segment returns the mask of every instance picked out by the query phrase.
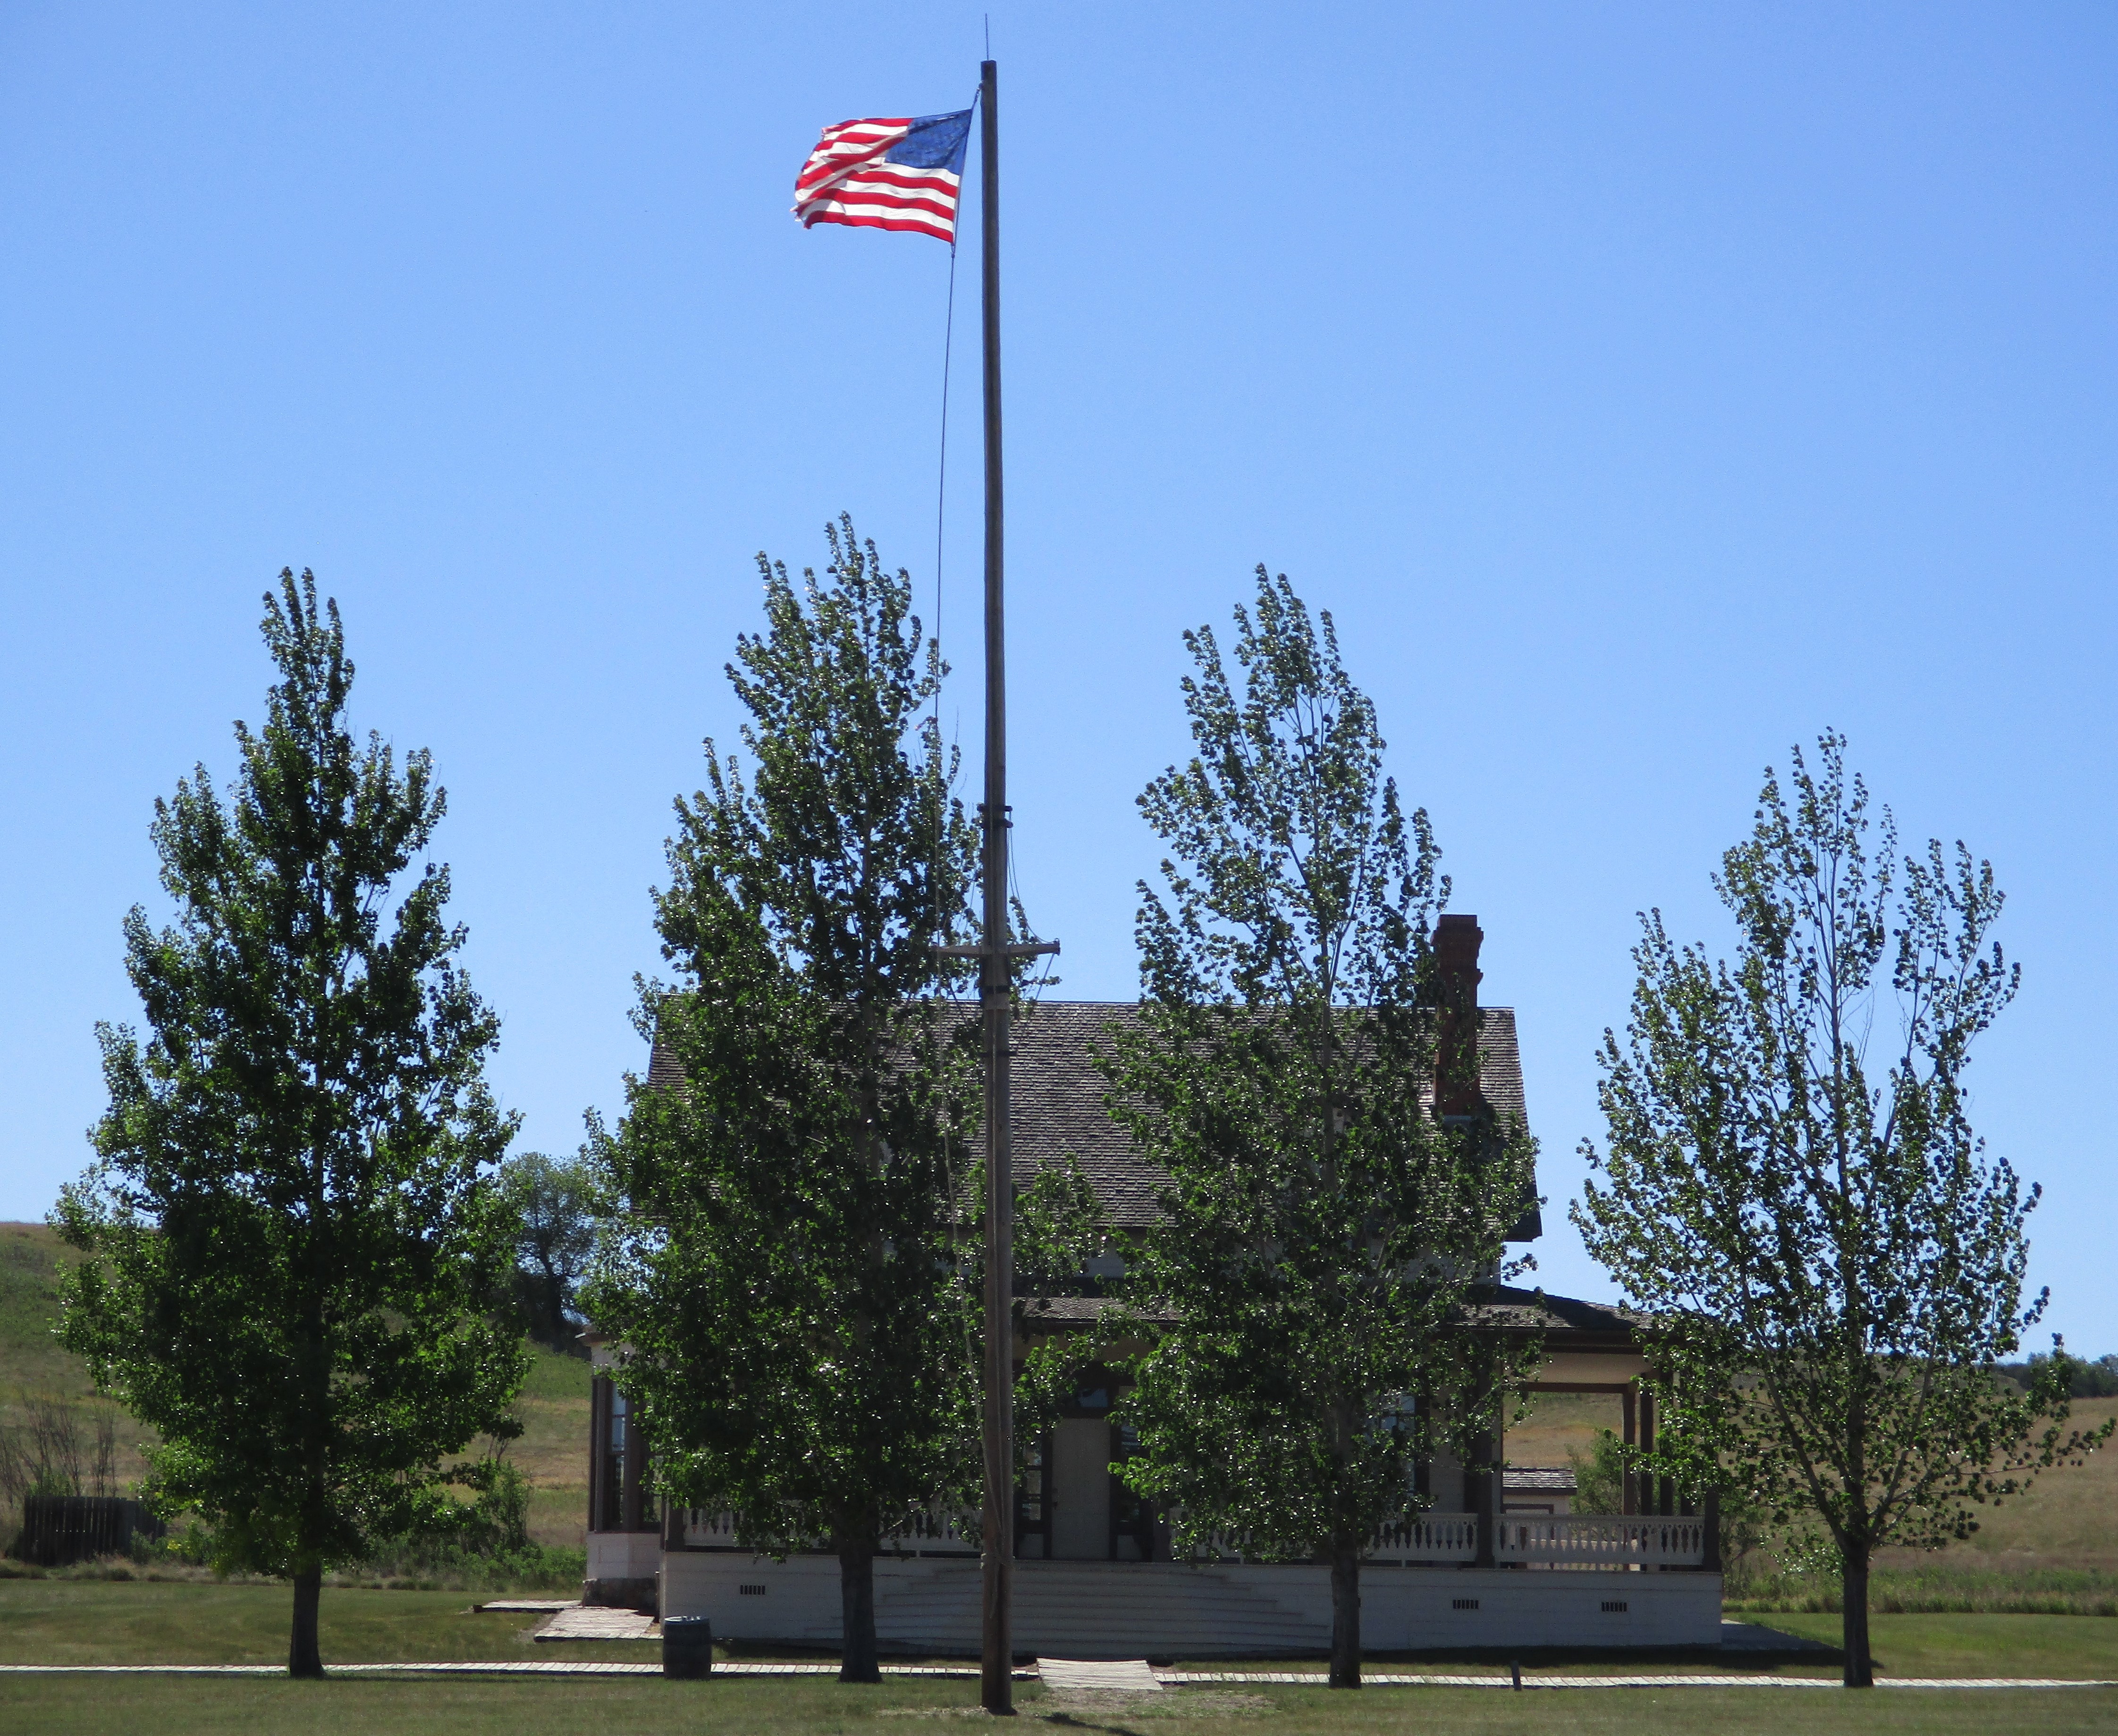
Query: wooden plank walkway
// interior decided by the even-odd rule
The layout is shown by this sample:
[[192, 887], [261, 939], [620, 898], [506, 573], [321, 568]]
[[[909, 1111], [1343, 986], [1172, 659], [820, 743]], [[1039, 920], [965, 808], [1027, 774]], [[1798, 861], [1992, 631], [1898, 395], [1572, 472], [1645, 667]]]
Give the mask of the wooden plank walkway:
[[1063, 1692], [1135, 1693], [1162, 1692], [1165, 1684], [1143, 1660], [1120, 1661], [1091, 1661], [1039, 1658], [1037, 1665], [1038, 1675], [1047, 1688]]
[[[335, 1676], [380, 1674], [470, 1674], [570, 1676], [659, 1675], [657, 1662], [509, 1661], [349, 1664], [330, 1665], [326, 1674]], [[1842, 1683], [1826, 1678], [1682, 1674], [1538, 1676], [1525, 1674], [1522, 1691], [1686, 1688], [1841, 1690]], [[0, 1675], [181, 1674], [267, 1677], [286, 1675], [283, 1664], [0, 1664]], [[2118, 1679], [2024, 1678], [1885, 1678], [1876, 1684], [1885, 1689], [1977, 1690], [2118, 1688]], [[1329, 1679], [1324, 1672], [1211, 1672], [1154, 1671], [1157, 1687], [1270, 1684], [1322, 1688]], [[1365, 1673], [1364, 1686], [1460, 1688], [1508, 1690], [1514, 1686], [1510, 1676], [1384, 1673]], [[796, 1677], [838, 1674], [836, 1664], [737, 1663], [715, 1664], [714, 1676]], [[888, 1677], [976, 1678], [978, 1669], [956, 1666], [883, 1665], [881, 1673]], [[1012, 1672], [1017, 1679], [1036, 1679], [1036, 1671], [1020, 1668]], [[1104, 1664], [1078, 1667], [1108, 1670], [1129, 1667]]]

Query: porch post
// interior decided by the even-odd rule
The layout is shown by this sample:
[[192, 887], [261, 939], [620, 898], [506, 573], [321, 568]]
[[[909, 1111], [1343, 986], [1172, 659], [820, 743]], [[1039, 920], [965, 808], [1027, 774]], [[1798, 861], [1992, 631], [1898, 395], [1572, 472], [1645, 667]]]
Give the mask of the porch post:
[[649, 1529], [644, 1521], [644, 1480], [647, 1456], [647, 1443], [631, 1404], [627, 1401], [622, 1468], [622, 1528], [629, 1532]]
[[[1675, 1517], [1676, 1511], [1676, 1484], [1674, 1476], [1663, 1475], [1657, 1478], [1655, 1513], [1660, 1517]], [[1659, 1429], [1659, 1416], [1658, 1406], [1654, 1419], [1658, 1434]]]
[[[1643, 1387], [1639, 1390], [1639, 1450], [1643, 1452], [1654, 1452], [1654, 1426], [1660, 1420], [1654, 1414], [1654, 1393]], [[1656, 1478], [1653, 1471], [1646, 1471], [1639, 1480], [1639, 1512], [1648, 1519], [1662, 1511], [1661, 1478]]]
[[[1622, 1443], [1629, 1449], [1636, 1444], [1639, 1391], [1636, 1383], [1628, 1384], [1621, 1394]], [[1621, 1513], [1626, 1516], [1636, 1515], [1639, 1510], [1638, 1494], [1638, 1479], [1628, 1456], [1621, 1482]]]
[[1501, 1447], [1499, 1418], [1501, 1398], [1496, 1384], [1489, 1382], [1482, 1399], [1487, 1406], [1486, 1425], [1480, 1443], [1481, 1467], [1473, 1478], [1467, 1478], [1467, 1494], [1475, 1487], [1478, 1518], [1475, 1566], [1491, 1568], [1496, 1563], [1496, 1533], [1501, 1504], [1500, 1496], [1502, 1478], [1498, 1461]]
[[603, 1531], [604, 1494], [608, 1474], [610, 1382], [600, 1375], [592, 1377], [589, 1472], [589, 1512], [587, 1529], [591, 1531]]

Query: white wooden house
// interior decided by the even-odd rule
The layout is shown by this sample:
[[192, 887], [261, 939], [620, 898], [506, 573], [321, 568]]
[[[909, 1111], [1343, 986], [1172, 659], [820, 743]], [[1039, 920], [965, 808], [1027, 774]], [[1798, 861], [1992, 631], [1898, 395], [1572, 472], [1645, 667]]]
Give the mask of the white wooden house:
[[[1362, 1637], [1368, 1651], [1397, 1652], [1478, 1648], [1718, 1646], [1722, 1589], [1714, 1515], [1695, 1511], [1671, 1488], [1630, 1482], [1618, 1517], [1573, 1514], [1570, 1476], [1511, 1467], [1499, 1475], [1443, 1459], [1418, 1467], [1422, 1510], [1376, 1535], [1362, 1575]], [[1331, 1623], [1328, 1567], [1305, 1563], [1172, 1560], [1168, 1526], [1111, 1472], [1131, 1445], [1111, 1412], [1118, 1392], [1112, 1370], [1091, 1365], [1052, 1431], [1034, 1446], [1017, 1496], [1016, 1646], [1024, 1652], [1078, 1657], [1293, 1655], [1327, 1651]], [[611, 1350], [590, 1336], [595, 1360], [587, 1600], [710, 1618], [721, 1638], [831, 1647], [839, 1640], [839, 1566], [821, 1552], [776, 1562], [739, 1547], [723, 1515], [654, 1507], [643, 1494], [648, 1446], [628, 1427]], [[1153, 1220], [1158, 1178], [1108, 1115], [1087, 1045], [1111, 1021], [1132, 1015], [1126, 1004], [1047, 1001], [1016, 1025], [1013, 1101], [1018, 1184], [1067, 1154], [1081, 1163], [1113, 1228], [1139, 1230]], [[1616, 1395], [1628, 1441], [1651, 1441], [1655, 1424], [1636, 1322], [1603, 1304], [1499, 1289], [1479, 1310], [1482, 1323], [1499, 1335], [1541, 1335], [1545, 1356], [1533, 1390]], [[975, 1552], [943, 1517], [909, 1527], [875, 1564], [877, 1635], [887, 1651], [975, 1655], [979, 1640], [979, 1577]], [[1514, 1009], [1478, 1008], [1480, 1107], [1528, 1124]], [[1086, 1327], [1105, 1304], [1093, 1295], [1021, 1300], [1018, 1349]], [[1445, 917], [1436, 938], [1442, 960], [1476, 995], [1480, 932], [1473, 917]], [[1533, 1241], [1542, 1225], [1533, 1201], [1510, 1240]], [[1497, 1428], [1491, 1462], [1505, 1464]]]

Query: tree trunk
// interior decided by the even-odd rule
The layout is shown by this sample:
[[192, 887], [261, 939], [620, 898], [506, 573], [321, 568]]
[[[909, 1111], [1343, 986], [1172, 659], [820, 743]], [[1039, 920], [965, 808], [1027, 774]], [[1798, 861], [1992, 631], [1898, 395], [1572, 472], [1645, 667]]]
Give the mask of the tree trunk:
[[1869, 1590], [1870, 1563], [1866, 1549], [1844, 1551], [1843, 1586], [1843, 1649], [1844, 1655], [1843, 1683], [1846, 1688], [1873, 1688], [1874, 1678], [1869, 1627]]
[[1358, 1544], [1335, 1540], [1331, 1549], [1332, 1635], [1329, 1685], [1331, 1688], [1358, 1688], [1361, 1685], [1361, 1632], [1359, 1578], [1361, 1550]]
[[873, 1544], [864, 1541], [841, 1544], [839, 1551], [841, 1575], [842, 1624], [842, 1664], [839, 1679], [844, 1683], [876, 1683], [880, 1682], [873, 1590]]
[[321, 1568], [310, 1568], [294, 1574], [293, 1615], [289, 1662], [289, 1675], [297, 1678], [322, 1678], [324, 1672], [319, 1651], [318, 1623], [321, 1585]]

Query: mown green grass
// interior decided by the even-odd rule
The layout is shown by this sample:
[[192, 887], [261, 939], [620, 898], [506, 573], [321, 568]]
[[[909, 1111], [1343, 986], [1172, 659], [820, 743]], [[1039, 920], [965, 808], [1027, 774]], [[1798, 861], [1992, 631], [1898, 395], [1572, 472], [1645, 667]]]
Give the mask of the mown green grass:
[[[2090, 1616], [1880, 1615], [1871, 1618], [1871, 1644], [1879, 1677], [1904, 1679], [1991, 1678], [2118, 1681], [2118, 1623]], [[1630, 1657], [1622, 1653], [1539, 1653], [1525, 1650], [1520, 1658], [1527, 1676], [1677, 1674], [1770, 1675], [1838, 1680], [1843, 1672], [1834, 1654], [1825, 1659], [1779, 1658], [1762, 1664], [1739, 1655], [1717, 1659], [1683, 1654]], [[1364, 1667], [1371, 1672], [1507, 1674], [1508, 1660], [1484, 1655], [1458, 1665], [1429, 1656], [1370, 1658]], [[1747, 1618], [1775, 1631], [1836, 1648], [1841, 1637], [1840, 1617], [1828, 1614], [1797, 1614]], [[1185, 1661], [1177, 1667], [1197, 1670], [1317, 1669], [1320, 1664]]]
[[[46, 1579], [0, 1581], [0, 1664], [279, 1664], [284, 1660], [292, 1595], [285, 1586]], [[523, 1659], [659, 1661], [654, 1641], [542, 1644], [530, 1638], [541, 1615], [475, 1612], [464, 1593], [326, 1589], [321, 1604], [321, 1646], [326, 1662], [502, 1661]], [[1874, 1646], [1883, 1674], [1900, 1677], [2045, 1677], [2118, 1679], [2118, 1623], [2093, 1618], [2028, 1616], [1879, 1616], [1873, 1619]], [[1607, 1654], [1596, 1660], [1528, 1659], [1530, 1674], [1760, 1672], [1759, 1666], [1676, 1659], [1645, 1663]], [[1839, 1637], [1835, 1616], [1792, 1615], [1773, 1619], [1773, 1627], [1830, 1645]], [[1770, 1666], [1773, 1674], [1835, 1675], [1835, 1665], [1806, 1663]], [[1373, 1660], [1371, 1669], [1435, 1669], [1435, 1663]], [[1315, 1669], [1320, 1664], [1264, 1664], [1258, 1669]], [[1182, 1667], [1219, 1669], [1232, 1667], [1216, 1661]]]
[[[1871, 1614], [1871, 1645], [1880, 1674], [1899, 1678], [1987, 1677], [2118, 1680], [2118, 1622], [2091, 1615]], [[1841, 1637], [1841, 1618], [1833, 1614], [1791, 1613], [1755, 1618], [1773, 1628], [1835, 1646]]]
[[[276, 1584], [158, 1583], [48, 1578], [0, 1581], [0, 1664], [284, 1664], [291, 1617], [291, 1590]], [[658, 1646], [626, 1642], [538, 1645], [529, 1639], [542, 1615], [473, 1612], [473, 1598], [463, 1593], [326, 1588], [320, 1605], [320, 1646], [326, 1663], [548, 1659], [659, 1660]]]
[[[62, 1735], [152, 1728], [158, 1736], [268, 1730], [302, 1736], [377, 1729], [406, 1736], [576, 1736], [610, 1728], [642, 1736], [712, 1730], [719, 1736], [776, 1736], [798, 1732], [899, 1736], [978, 1719], [973, 1681], [898, 1681], [855, 1688], [813, 1678], [669, 1683], [659, 1678], [337, 1680], [322, 1682], [153, 1678], [0, 1678], [0, 1726]], [[1735, 1688], [1517, 1693], [1479, 1689], [1377, 1689], [1337, 1695], [1319, 1688], [1184, 1689], [1154, 1696], [1066, 1698], [1018, 1684], [1019, 1725], [1113, 1736], [1212, 1736], [1221, 1730], [1275, 1736], [1436, 1736], [1436, 1733], [1584, 1736], [1736, 1736], [1883, 1732], [1964, 1733], [2029, 1729], [2056, 1736], [2118, 1728], [2118, 1690], [1844, 1692]]]

